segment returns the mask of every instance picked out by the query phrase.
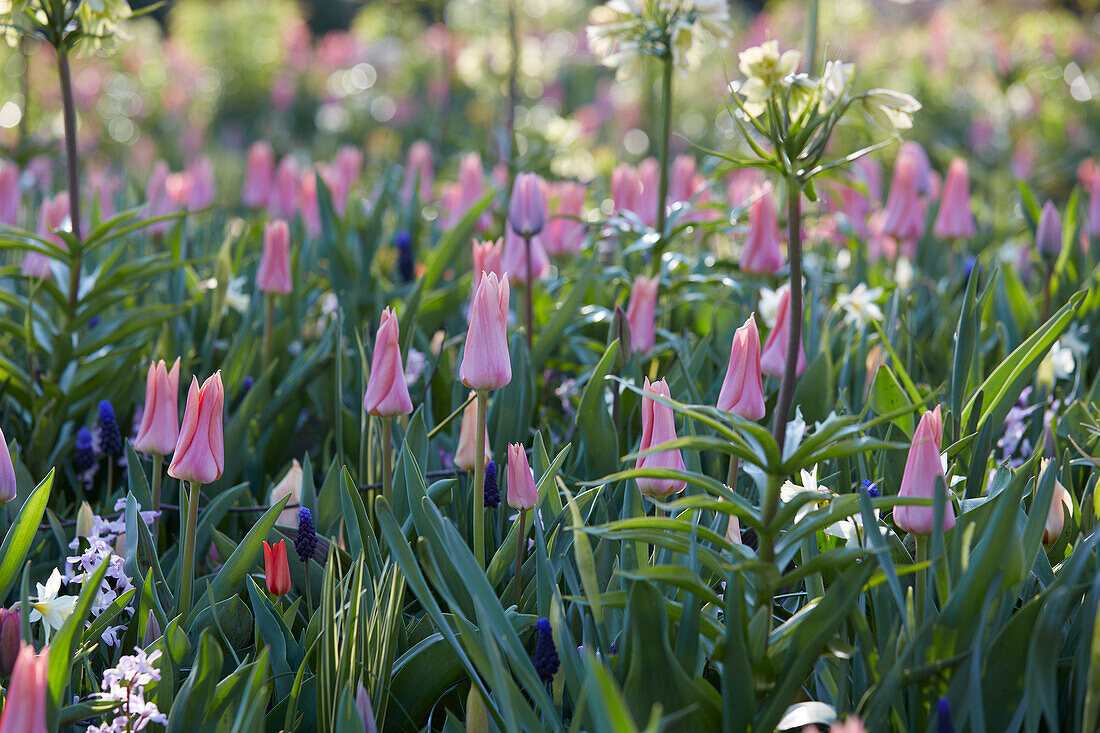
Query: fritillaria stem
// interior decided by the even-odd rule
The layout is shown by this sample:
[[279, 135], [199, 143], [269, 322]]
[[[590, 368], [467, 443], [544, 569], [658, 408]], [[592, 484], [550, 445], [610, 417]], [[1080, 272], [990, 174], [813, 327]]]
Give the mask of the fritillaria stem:
[[788, 254], [790, 270], [789, 281], [790, 290], [786, 360], [775, 411], [773, 437], [782, 456], [786, 434], [786, 429], [793, 397], [802, 332], [803, 308], [801, 233], [801, 186], [796, 176], [790, 176], [787, 184], [788, 206]]
[[[72, 85], [72, 76], [67, 50], [62, 43], [57, 49], [63, 113], [67, 160], [71, 231], [78, 242], [82, 241], [80, 207], [79, 162], [78, 157], [76, 119]], [[74, 316], [78, 299], [82, 255], [79, 249], [73, 255], [70, 262], [70, 277], [68, 297], [70, 317]]]

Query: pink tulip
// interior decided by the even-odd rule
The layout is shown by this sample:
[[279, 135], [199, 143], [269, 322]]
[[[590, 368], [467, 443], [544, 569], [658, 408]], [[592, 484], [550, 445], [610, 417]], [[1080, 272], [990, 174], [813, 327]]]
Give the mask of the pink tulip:
[[0, 607], [0, 678], [8, 679], [11, 675], [18, 660], [21, 644], [21, 615], [20, 611]]
[[668, 204], [681, 203], [690, 203], [693, 199], [705, 186], [705, 179], [697, 173], [697, 166], [694, 157], [685, 154], [675, 157], [669, 179]]
[[968, 238], [974, 236], [976, 232], [975, 220], [971, 211], [967, 162], [961, 158], [956, 158], [950, 164], [946, 181], [942, 193], [939, 210], [932, 230], [936, 237], [942, 239]]
[[917, 190], [920, 195], [932, 198], [939, 198], [939, 180], [932, 167], [926, 151], [920, 144], [914, 141], [907, 141], [900, 144], [897, 160], [906, 159], [912, 161], [917, 172], [916, 181]]
[[260, 291], [271, 294], [289, 294], [293, 288], [290, 270], [289, 229], [287, 223], [282, 220], [275, 220], [265, 225], [261, 260], [256, 275], [256, 286]]
[[755, 168], [741, 168], [727, 175], [725, 179], [727, 201], [731, 207], [740, 209], [746, 206], [752, 196], [764, 183], [759, 170]]
[[[37, 233], [39, 237], [52, 243], [63, 250], [67, 250], [69, 246], [65, 242], [56, 232], [64, 230], [69, 232], [69, 197], [67, 192], [63, 192], [52, 198], [44, 199], [41, 205]], [[22, 272], [30, 277], [49, 278], [51, 274], [50, 267], [52, 260], [49, 256], [38, 252], [27, 252], [22, 263]]]
[[434, 179], [434, 172], [431, 149], [427, 142], [419, 140], [411, 145], [408, 152], [406, 167], [406, 175], [400, 195], [401, 201], [406, 204], [412, 201], [414, 194], [418, 194], [421, 204], [430, 202]]
[[21, 645], [14, 667], [8, 689], [2, 716], [0, 716], [0, 733], [47, 733], [46, 713], [48, 690], [49, 648], [45, 647], [40, 654], [35, 654], [33, 646]]
[[538, 492], [524, 447], [519, 442], [508, 445], [507, 488], [507, 503], [513, 508], [519, 510], [528, 510], [534, 508], [538, 502]]
[[305, 169], [302, 174], [299, 189], [299, 208], [307, 235], [312, 238], [318, 238], [322, 232], [322, 228], [317, 190], [316, 173], [314, 169]]
[[269, 211], [272, 217], [278, 219], [293, 220], [297, 210], [300, 175], [299, 168], [295, 160], [291, 156], [286, 156], [279, 162], [275, 175], [275, 185], [268, 203]]
[[187, 207], [193, 210], [203, 209], [212, 205], [216, 198], [216, 181], [213, 165], [209, 158], [204, 157], [198, 159], [189, 166], [188, 171], [191, 183], [190, 196]]
[[[458, 175], [458, 185], [460, 189], [460, 207], [463, 216], [485, 196], [486, 191], [484, 166], [480, 157], [475, 151], [467, 154], [461, 158]], [[489, 229], [492, 225], [492, 215], [487, 208], [482, 213], [477, 222], [476, 229], [482, 231]]]
[[[474, 471], [476, 464], [476, 434], [477, 412], [477, 402], [475, 398], [467, 404], [463, 412], [458, 443], [453, 459], [454, 465], [462, 469], [470, 472]], [[488, 432], [486, 427], [484, 438], [485, 459], [486, 463], [493, 458], [490, 448]]]
[[[647, 451], [677, 439], [673, 409], [646, 396], [647, 393], [670, 399], [670, 393], [665, 379], [651, 384], [647, 377], [643, 385], [642, 413], [642, 436], [638, 452]], [[686, 470], [680, 450], [674, 448], [637, 458], [636, 468]], [[665, 497], [684, 490], [687, 481], [677, 479], [648, 478], [637, 478], [640, 493], [658, 497]]]
[[1089, 236], [1100, 237], [1100, 181], [1092, 186], [1087, 211], [1087, 220], [1083, 228]]
[[746, 419], [755, 421], [765, 417], [765, 409], [761, 373], [760, 339], [753, 314], [736, 331], [733, 339], [728, 369], [722, 385], [716, 406], [720, 410], [734, 413]]
[[859, 180], [865, 184], [867, 191], [867, 196], [873, 204], [880, 204], [882, 200], [882, 171], [880, 163], [875, 159], [869, 156], [863, 156], [855, 161], [853, 167]]
[[553, 256], [558, 256], [578, 254], [582, 250], [585, 233], [585, 225], [582, 220], [585, 195], [585, 186], [579, 183], [563, 182], [555, 185], [553, 189], [557, 199], [552, 218], [548, 224], [546, 230], [542, 235], [547, 253]]
[[326, 167], [325, 184], [329, 189], [332, 199], [335, 213], [342, 218], [346, 211], [348, 196], [352, 188], [358, 181], [362, 173], [363, 155], [359, 149], [353, 146], [345, 145], [338, 150], [330, 166]]
[[868, 235], [867, 240], [867, 255], [870, 262], [875, 262], [885, 257], [888, 261], [893, 261], [897, 255], [897, 241], [884, 233], [884, 227], [887, 213], [883, 210], [879, 210], [870, 215], [867, 222]]
[[[167, 162], [159, 160], [155, 163], [153, 171], [148, 180], [145, 193], [147, 202], [144, 214], [145, 218], [151, 219], [169, 215], [179, 210], [168, 189], [168, 183], [171, 175]], [[150, 224], [147, 228], [148, 232], [153, 235], [163, 235], [170, 229], [172, 224], [171, 219]]]
[[650, 277], [638, 275], [635, 280], [632, 287], [626, 311], [626, 315], [630, 333], [631, 351], [644, 353], [650, 351], [655, 346], [655, 314], [659, 283], [658, 276]]
[[918, 189], [918, 163], [910, 157], [899, 157], [895, 165], [889, 196], [885, 205], [886, 217], [883, 227], [883, 232], [898, 239], [909, 253], [915, 252], [916, 242], [923, 236], [925, 227], [925, 204]]
[[[1067, 505], [1072, 513], [1072, 501], [1067, 491], [1060, 481], [1056, 478], [1045, 522], [1042, 543], [1048, 547], [1056, 543], [1060, 536], [1064, 527], [1065, 515], [1063, 505]], [[1044, 475], [1052, 461], [1047, 458], [1042, 458], [1040, 466], [1040, 478]], [[1058, 471], [1056, 464], [1052, 470]]]
[[652, 157], [648, 157], [641, 162], [638, 167], [638, 176], [641, 188], [635, 212], [644, 224], [649, 227], [655, 227], [658, 219], [658, 206], [663, 204], [658, 202], [659, 196], [659, 189], [660, 167], [658, 161]]
[[7, 441], [2, 430], [0, 430], [0, 506], [14, 499], [17, 492], [17, 483], [15, 471]]
[[495, 242], [490, 240], [480, 241], [474, 240], [472, 248], [473, 274], [473, 280], [472, 295], [476, 295], [477, 290], [483, 275], [490, 272], [495, 273], [498, 279], [504, 277], [504, 270], [502, 266], [503, 240], [498, 238]]
[[224, 467], [223, 415], [224, 390], [219, 371], [207, 379], [200, 388], [194, 376], [189, 390], [182, 424], [168, 471], [169, 475], [180, 480], [208, 484], [221, 477]]
[[360, 683], [357, 688], [356, 701], [356, 709], [363, 726], [363, 733], [377, 733], [377, 725], [370, 701], [369, 695], [365, 687]]
[[509, 226], [506, 231], [505, 242], [502, 258], [502, 268], [509, 273], [510, 280], [513, 284], [525, 286], [529, 276], [531, 280], [540, 280], [550, 272], [550, 262], [542, 243], [541, 236], [532, 237], [530, 241], [531, 270], [528, 274], [527, 249], [527, 243], [515, 232]]
[[620, 214], [627, 211], [636, 213], [639, 207], [642, 190], [641, 181], [635, 168], [626, 164], [621, 164], [613, 170], [610, 185], [615, 212]]
[[774, 274], [782, 270], [784, 263], [780, 240], [777, 208], [770, 184], [766, 183], [758, 198], [750, 206], [748, 234], [741, 257], [740, 266], [744, 272], [757, 274]]
[[386, 308], [382, 313], [380, 326], [377, 332], [363, 408], [370, 414], [387, 418], [412, 413], [413, 408], [404, 373], [400, 347], [398, 318], [392, 309]]
[[515, 178], [509, 203], [508, 218], [509, 227], [518, 234], [524, 237], [533, 237], [541, 232], [546, 223], [546, 205], [542, 190], [542, 182], [538, 175], [533, 173], [519, 173]]
[[20, 172], [18, 166], [12, 162], [4, 161], [0, 164], [0, 225], [14, 226], [18, 224], [20, 206], [22, 201], [22, 193], [20, 185]]
[[509, 293], [507, 278], [499, 279], [495, 273], [489, 273], [481, 279], [469, 315], [469, 326], [462, 361], [460, 365], [460, 378], [466, 386], [479, 391], [495, 390], [509, 383], [512, 377], [507, 338], [507, 328]]
[[[763, 373], [772, 376], [779, 377], [783, 375], [787, 358], [788, 336], [792, 314], [790, 310], [790, 287], [784, 286], [782, 295], [777, 310], [776, 325], [769, 334], [764, 347], [761, 358], [761, 369]], [[798, 350], [796, 368], [796, 376], [801, 376], [806, 367], [806, 359], [800, 338]], [[803, 314], [795, 314], [795, 317], [801, 318]]]
[[1049, 199], [1043, 206], [1036, 231], [1035, 240], [1037, 249], [1041, 255], [1057, 259], [1062, 249], [1062, 224], [1057, 209]]
[[[933, 411], [925, 412], [915, 432], [907, 458], [898, 497], [913, 498], [932, 499], [941, 484], [945, 485], [944, 473], [940, 458], [940, 449], [942, 437], [942, 421], [940, 409], [938, 405]], [[917, 535], [930, 535], [933, 531], [935, 506], [897, 506], [893, 512], [894, 520], [898, 527]], [[951, 496], [946, 495], [944, 504], [943, 531], [948, 531], [955, 526], [955, 516]]]
[[167, 455], [172, 454], [179, 435], [178, 408], [178, 385], [180, 360], [178, 356], [169, 372], [164, 360], [151, 363], [147, 375], [145, 404], [138, 433], [133, 445], [135, 450], [148, 454]]
[[274, 153], [270, 145], [266, 142], [261, 141], [252, 145], [248, 152], [247, 168], [242, 193], [242, 203], [249, 208], [258, 209], [267, 206], [272, 198], [275, 173], [275, 160]]

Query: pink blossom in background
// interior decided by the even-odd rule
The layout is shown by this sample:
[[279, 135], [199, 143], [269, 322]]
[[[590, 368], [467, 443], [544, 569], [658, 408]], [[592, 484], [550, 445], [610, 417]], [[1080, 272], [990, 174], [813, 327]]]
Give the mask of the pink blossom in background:
[[277, 76], [272, 85], [270, 93], [270, 100], [273, 110], [277, 112], [284, 113], [288, 111], [293, 107], [297, 94], [297, 78], [290, 74], [284, 73]]
[[[176, 208], [167, 187], [170, 171], [166, 161], [158, 160], [154, 166], [153, 171], [147, 182], [145, 193], [146, 206], [143, 215], [146, 220], [174, 213]], [[172, 225], [171, 219], [153, 223], [147, 227], [147, 233], [154, 235], [162, 235], [168, 231]]]
[[8, 161], [0, 161], [0, 224], [11, 226], [18, 225], [20, 208], [22, 203], [21, 172], [15, 163]]
[[317, 238], [322, 232], [322, 228], [318, 198], [316, 175], [313, 168], [308, 167], [302, 171], [299, 192], [299, 210], [308, 235], [312, 238]]
[[[513, 285], [525, 286], [528, 279], [528, 264], [526, 243], [522, 237], [506, 226], [505, 244], [502, 259], [502, 268]], [[531, 257], [531, 280], [539, 280], [546, 276], [550, 269], [550, 262], [542, 243], [541, 235], [532, 236], [530, 249]]]
[[299, 191], [300, 170], [296, 161], [290, 156], [286, 156], [280, 161], [275, 174], [275, 184], [268, 206], [269, 212], [273, 218], [292, 221], [296, 213]]
[[742, 208], [747, 206], [755, 191], [765, 182], [758, 168], [743, 168], [728, 174], [725, 179], [727, 201], [732, 208]]
[[204, 209], [212, 205], [216, 199], [216, 182], [213, 164], [208, 157], [201, 157], [194, 161], [187, 170], [190, 179], [191, 189], [187, 207], [194, 210]]
[[405, 169], [405, 178], [401, 191], [401, 201], [407, 204], [413, 200], [414, 194], [417, 194], [422, 204], [431, 202], [434, 179], [434, 168], [432, 152], [428, 142], [419, 139], [411, 145], [408, 152]]
[[[61, 249], [68, 250], [67, 243], [55, 233], [60, 230], [71, 230], [69, 219], [70, 215], [69, 196], [67, 192], [61, 192], [54, 197], [43, 199], [39, 213], [37, 233], [39, 237], [49, 241]], [[30, 251], [25, 255], [22, 265], [22, 272], [27, 276], [39, 278], [49, 278], [51, 274], [51, 266], [52, 258], [42, 253]]]
[[542, 236], [548, 254], [555, 256], [578, 254], [583, 246], [586, 228], [583, 219], [585, 194], [586, 190], [583, 184], [572, 182], [560, 182], [549, 185], [550, 192], [548, 197], [551, 203], [551, 218]]
[[663, 204], [659, 203], [659, 189], [660, 167], [658, 161], [652, 157], [647, 157], [638, 166], [638, 176], [641, 188], [635, 212], [644, 224], [649, 227], [655, 227], [658, 219], [658, 206]]

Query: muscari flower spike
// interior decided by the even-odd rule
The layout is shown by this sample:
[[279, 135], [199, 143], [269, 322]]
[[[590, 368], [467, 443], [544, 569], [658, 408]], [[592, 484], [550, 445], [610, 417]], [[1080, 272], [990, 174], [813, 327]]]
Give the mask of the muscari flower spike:
[[541, 618], [536, 623], [536, 629], [538, 633], [538, 639], [532, 659], [533, 664], [542, 682], [550, 682], [560, 666], [560, 662], [553, 638], [551, 625], [547, 618]]
[[877, 484], [868, 479], [864, 479], [862, 482], [862, 487], [870, 497], [875, 498], [880, 497], [880, 491], [877, 486]]
[[317, 543], [317, 537], [310, 510], [306, 507], [301, 507], [298, 513], [299, 517], [298, 530], [294, 542], [295, 548], [300, 559], [304, 562], [313, 557]]
[[500, 498], [499, 487], [497, 479], [497, 468], [494, 460], [490, 460], [486, 465], [485, 471], [484, 490], [484, 504], [486, 508], [496, 508], [500, 503]]
[[117, 457], [123, 454], [123, 442], [121, 434], [112, 405], [108, 400], [101, 400], [98, 406], [98, 413], [100, 432], [101, 450], [105, 455]]
[[74, 467], [78, 473], [82, 473], [92, 468], [96, 463], [96, 456], [93, 444], [93, 438], [91, 432], [86, 428], [81, 428], [78, 432], [75, 441], [75, 446]]
[[398, 251], [398, 271], [402, 281], [406, 283], [410, 282], [414, 279], [415, 271], [415, 266], [412, 249], [412, 238], [409, 232], [405, 230], [400, 230], [395, 234], [394, 243]]
[[946, 697], [942, 697], [938, 700], [936, 709], [937, 719], [937, 733], [956, 733], [952, 723], [950, 715], [950, 704]]

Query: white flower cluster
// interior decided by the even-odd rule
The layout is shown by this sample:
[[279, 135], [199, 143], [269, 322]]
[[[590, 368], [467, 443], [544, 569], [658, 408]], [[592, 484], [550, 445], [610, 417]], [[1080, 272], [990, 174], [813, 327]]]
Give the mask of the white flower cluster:
[[121, 657], [116, 667], [105, 670], [101, 685], [104, 692], [96, 694], [93, 698], [119, 703], [115, 717], [99, 726], [90, 726], [87, 733], [126, 733], [145, 730], [150, 723], [166, 725], [167, 719], [154, 702], [145, 699], [145, 687], [161, 678], [160, 671], [152, 665], [161, 655], [160, 649], [148, 654], [135, 647], [135, 654]]
[[606, 4], [595, 8], [590, 12], [587, 36], [590, 49], [601, 58], [603, 65], [617, 69], [617, 76], [621, 79], [630, 77], [636, 72], [644, 55], [663, 56], [671, 53], [674, 64], [683, 71], [697, 66], [710, 40], [715, 39], [722, 43], [729, 35], [729, 9], [725, 0], [610, 0]]

